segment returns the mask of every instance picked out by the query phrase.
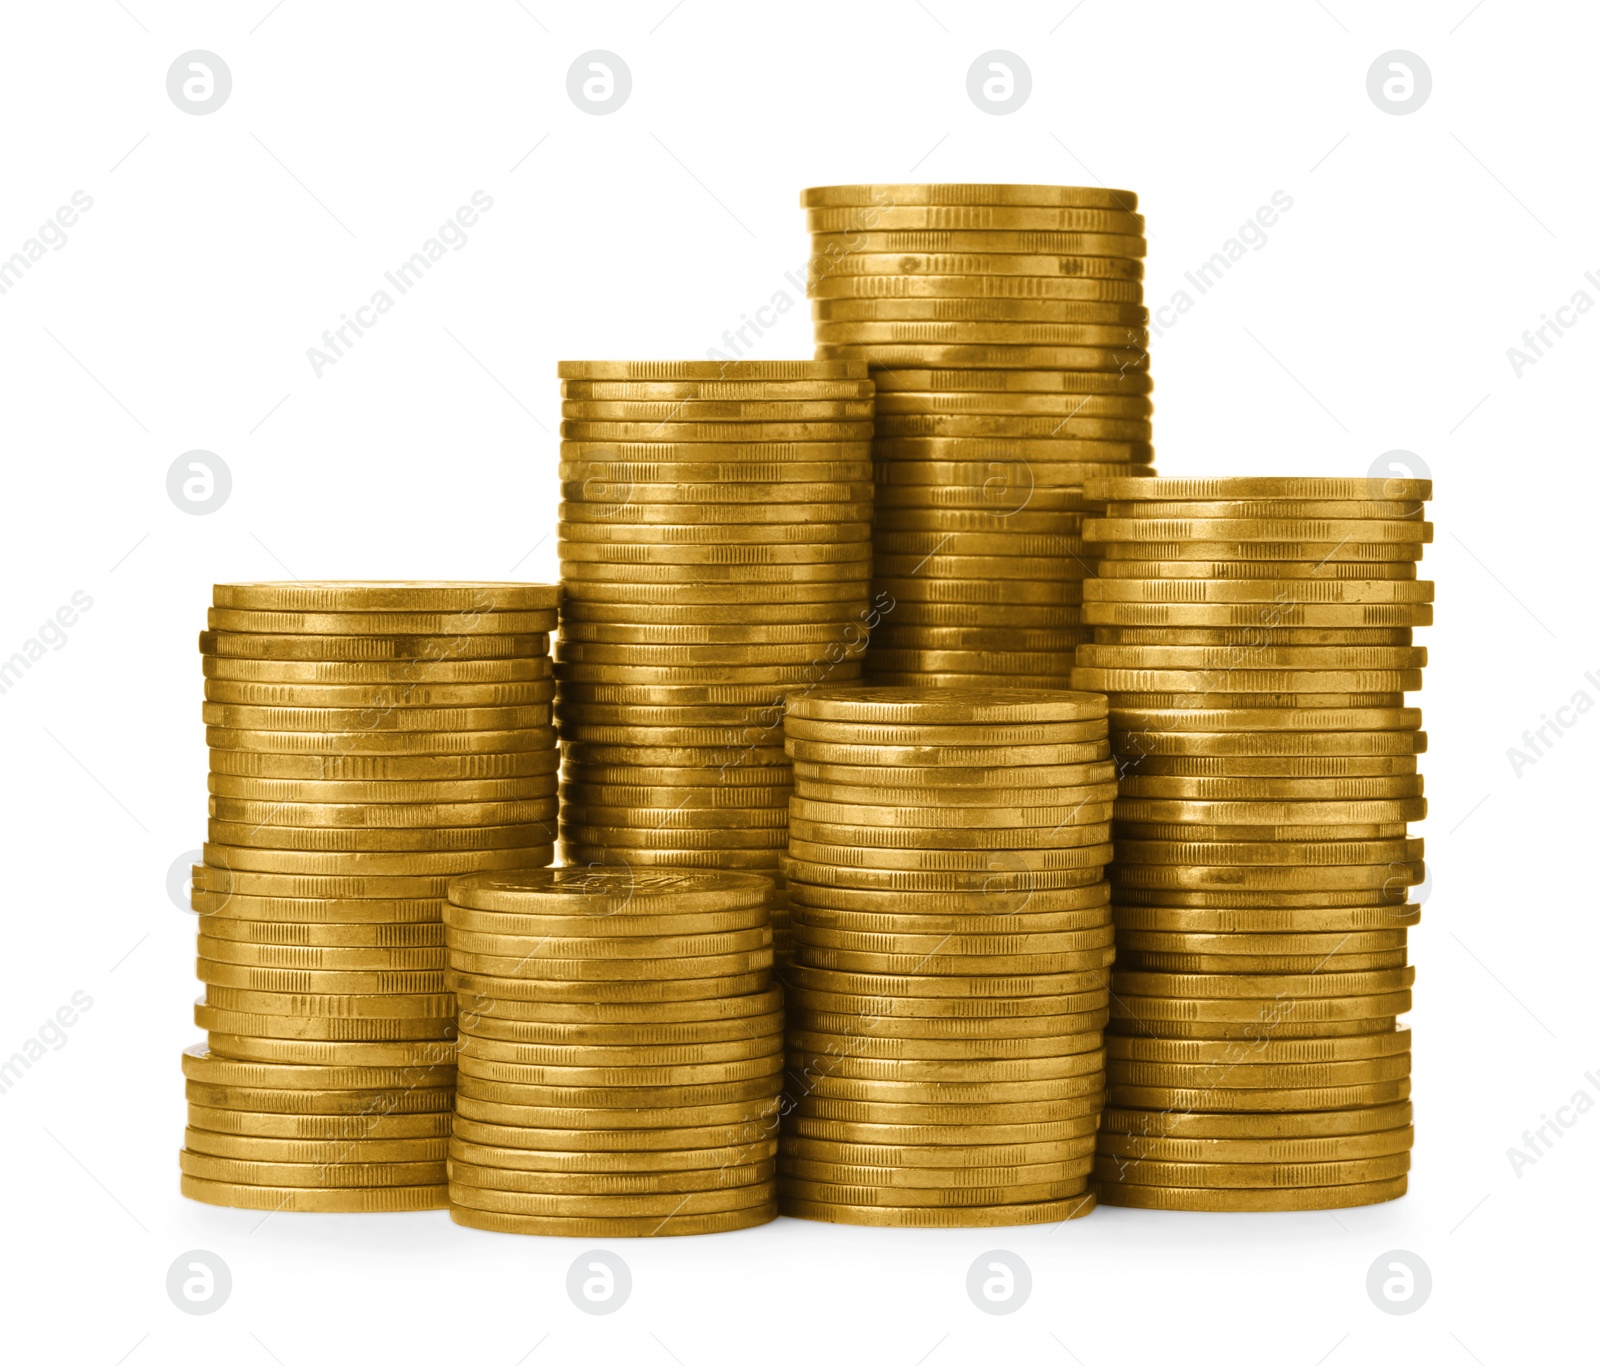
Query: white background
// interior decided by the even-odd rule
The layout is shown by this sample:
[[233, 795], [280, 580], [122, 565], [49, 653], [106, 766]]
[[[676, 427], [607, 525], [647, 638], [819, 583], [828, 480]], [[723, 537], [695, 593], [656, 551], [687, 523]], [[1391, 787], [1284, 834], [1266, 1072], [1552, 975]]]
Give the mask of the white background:
[[[1585, 1115], [1518, 1176], [1507, 1151], [1581, 1089], [1600, 1099], [1600, 1047], [1593, 1024], [1595, 713], [1517, 776], [1506, 750], [1579, 689], [1600, 700], [1594, 604], [1594, 376], [1600, 317], [1586, 316], [1518, 378], [1506, 352], [1600, 268], [1593, 148], [1600, 22], [1580, 3], [1060, 3], [562, 4], [191, 3], [7, 4], [0, 53], [0, 256], [10, 255], [80, 189], [94, 205], [0, 300], [5, 468], [3, 658], [81, 589], [94, 605], [0, 700], [7, 764], [7, 987], [0, 1005], [0, 1058], [81, 990], [94, 1004], [0, 1102], [7, 1161], [5, 1337], [16, 1356], [78, 1362], [599, 1361], [1149, 1362], [1482, 1362], [1486, 1366], [1590, 1351], [1598, 1115]], [[614, 1245], [633, 1267], [632, 1300], [607, 1319], [581, 1315], [563, 1288], [579, 1244], [468, 1232], [443, 1215], [262, 1217], [185, 1202], [176, 1189], [184, 1106], [177, 1054], [191, 1040], [193, 921], [168, 899], [167, 870], [204, 832], [204, 754], [195, 641], [214, 580], [286, 577], [552, 578], [559, 357], [695, 357], [780, 291], [796, 303], [750, 355], [809, 356], [808, 313], [792, 280], [808, 254], [797, 191], [812, 184], [933, 179], [1108, 184], [1137, 191], [1149, 222], [1148, 300], [1159, 306], [1278, 189], [1294, 200], [1265, 241], [1153, 343], [1159, 469], [1168, 474], [1362, 474], [1389, 449], [1416, 451], [1438, 481], [1427, 573], [1440, 584], [1426, 690], [1432, 896], [1414, 937], [1417, 1142], [1411, 1195], [1395, 1205], [1333, 1213], [1201, 1217], [1108, 1209], [1060, 1229], [896, 1233], [790, 1221], [722, 1237]], [[305, 353], [479, 189], [494, 198], [467, 240], [319, 379]], [[209, 1318], [179, 1314], [164, 1291], [168, 1264], [191, 1247], [216, 1251], [233, 1269], [232, 1299]], [[1033, 1298], [1005, 1319], [980, 1314], [963, 1291], [968, 1264], [994, 1246], [1031, 1264]], [[1432, 1299], [1408, 1318], [1379, 1313], [1364, 1290], [1368, 1265], [1398, 1247], [1431, 1265]], [[1032, 68], [1032, 98], [1009, 117], [981, 113], [965, 93], [972, 59], [999, 47]], [[167, 67], [191, 48], [221, 54], [235, 82], [222, 109], [197, 118], [167, 98]], [[1434, 74], [1426, 106], [1397, 118], [1368, 99], [1367, 68], [1391, 48], [1419, 53]], [[597, 118], [568, 99], [568, 65], [597, 47], [622, 55], [634, 79], [625, 107]], [[166, 469], [193, 448], [223, 457], [234, 487], [219, 512], [187, 516], [167, 498]]]

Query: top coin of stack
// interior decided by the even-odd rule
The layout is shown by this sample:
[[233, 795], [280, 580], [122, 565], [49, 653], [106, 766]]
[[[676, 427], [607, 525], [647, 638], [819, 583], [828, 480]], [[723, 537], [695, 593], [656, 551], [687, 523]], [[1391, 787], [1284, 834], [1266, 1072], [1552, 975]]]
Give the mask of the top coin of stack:
[[190, 1105], [181, 1189], [196, 1200], [247, 1207], [345, 1211], [444, 1207], [444, 1152], [454, 1080], [454, 996], [448, 984], [441, 912], [451, 876], [475, 871], [542, 867], [553, 859], [557, 767], [548, 638], [556, 623], [558, 588], [535, 584], [364, 583], [217, 584], [202, 647], [210, 762], [210, 834], [193, 888], [205, 998], [194, 1013], [210, 1044], [184, 1055]]
[[775, 872], [785, 841], [791, 770], [782, 750], [782, 697], [791, 690], [858, 677], [869, 626], [872, 388], [864, 362], [618, 362], [563, 362], [560, 551], [565, 594], [558, 658], [558, 718], [567, 758], [561, 829], [567, 863], [690, 866]]
[[1067, 185], [836, 185], [802, 192], [813, 243], [810, 274], [818, 358], [867, 360], [876, 382], [874, 578], [885, 608], [866, 660], [868, 676], [880, 684], [1065, 687], [1075, 645], [1089, 637], [1080, 620], [1081, 584], [1094, 570], [1082, 537], [1084, 480], [1099, 475], [1151, 473], [1150, 389], [1143, 296], [1144, 221], [1132, 192]]
[[1425, 651], [1412, 645], [1412, 629], [1432, 623], [1433, 584], [1416, 579], [1416, 564], [1433, 530], [1422, 514], [1430, 486], [1410, 479], [1100, 479], [1088, 488], [1107, 508], [1085, 531], [1107, 555], [1084, 595], [1097, 640], [1080, 648], [1074, 682], [1108, 693], [1121, 781], [1114, 814], [1117, 951], [1108, 1064], [1109, 1102], [1097, 1170], [1106, 1202], [1168, 1209], [1312, 1209], [1368, 1204], [1404, 1194], [1410, 1147], [1410, 1033], [1395, 1026], [1412, 1001], [1405, 931], [1420, 915], [1406, 890], [1423, 880], [1422, 840], [1408, 838], [1407, 823], [1426, 814], [1416, 760], [1426, 741], [1403, 694], [1420, 688]]

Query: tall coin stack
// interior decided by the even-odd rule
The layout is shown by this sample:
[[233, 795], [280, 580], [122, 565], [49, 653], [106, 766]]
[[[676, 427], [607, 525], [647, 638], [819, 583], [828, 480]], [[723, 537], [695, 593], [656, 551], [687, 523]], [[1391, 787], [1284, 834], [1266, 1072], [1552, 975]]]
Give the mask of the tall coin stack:
[[268, 1210], [364, 1211], [445, 1207], [445, 1158], [455, 1077], [454, 1018], [441, 913], [449, 879], [464, 872], [541, 867], [553, 858], [557, 774], [549, 636], [556, 626], [557, 587], [533, 584], [309, 583], [217, 584], [202, 645], [212, 820], [191, 896], [200, 921], [198, 974], [207, 989], [194, 1014], [210, 1043], [184, 1054], [190, 1121], [180, 1159], [184, 1194], [209, 1203]]
[[836, 185], [802, 192], [814, 249], [809, 268], [818, 358], [866, 360], [876, 381], [874, 581], [883, 619], [866, 657], [867, 674], [879, 684], [1065, 688], [1075, 645], [1090, 638], [1080, 619], [1082, 582], [1093, 574], [1092, 557], [1082, 538], [1084, 480], [1099, 475], [1152, 473], [1146, 310], [1143, 306], [1144, 221], [1130, 192], [1061, 185]]
[[791, 701], [785, 725], [796, 774], [787, 871], [796, 944], [784, 977], [789, 988], [787, 1107], [780, 1147], [780, 1197], [785, 1214], [835, 1222], [900, 1227], [977, 1227], [1060, 1221], [1093, 1208], [1089, 1179], [1105, 1084], [1103, 1046], [1113, 934], [1106, 882], [1114, 779], [1104, 698], [1061, 690], [856, 688], [819, 689]]
[[789, 690], [857, 678], [869, 627], [872, 389], [864, 362], [563, 362], [560, 551], [565, 594], [558, 654], [558, 719], [566, 756], [561, 831], [566, 864], [695, 867], [764, 871], [775, 876], [785, 841], [791, 771], [782, 747], [782, 699]]
[[525, 873], [472, 875], [452, 882], [446, 915], [451, 968], [461, 1007], [457, 1108], [450, 1154], [451, 1214], [456, 1223], [497, 1231], [594, 1237], [689, 1234], [745, 1228], [775, 1218], [774, 1160], [782, 1052], [781, 994], [771, 983], [770, 878], [752, 874], [564, 868]]
[[1117, 958], [1108, 1049], [1109, 1095], [1096, 1172], [1106, 1203], [1187, 1210], [1309, 1210], [1376, 1203], [1405, 1193], [1411, 1144], [1410, 1033], [1396, 1024], [1412, 1003], [1405, 931], [1420, 915], [1407, 890], [1423, 881], [1422, 840], [1409, 838], [1407, 823], [1426, 814], [1416, 756], [1426, 747], [1419, 710], [1404, 706], [1404, 693], [1420, 688], [1425, 651], [1412, 645], [1413, 628], [1431, 624], [1433, 585], [1415, 576], [1433, 527], [1422, 517], [1428, 482], [1364, 478], [1102, 479], [1088, 488], [1107, 508], [1085, 531], [1106, 555], [1085, 599], [1096, 642], [1080, 648], [1074, 682], [1107, 693], [1121, 780], [1114, 818]]

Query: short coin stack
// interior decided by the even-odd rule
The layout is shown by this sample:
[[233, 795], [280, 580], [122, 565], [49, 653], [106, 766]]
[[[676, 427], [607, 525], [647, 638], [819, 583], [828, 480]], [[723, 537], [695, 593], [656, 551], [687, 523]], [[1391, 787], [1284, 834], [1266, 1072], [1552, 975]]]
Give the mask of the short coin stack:
[[442, 907], [449, 878], [464, 872], [544, 866], [553, 858], [557, 774], [548, 637], [555, 627], [558, 590], [548, 584], [355, 583], [218, 584], [202, 645], [210, 764], [210, 835], [194, 877], [193, 906], [200, 913], [199, 974], [207, 990], [194, 1015], [210, 1042], [184, 1054], [190, 1117], [181, 1159], [183, 1193], [209, 1203], [264, 1209], [347, 1211], [441, 1208], [447, 1203], [444, 1162], [454, 1084], [454, 997], [448, 986]]
[[446, 916], [452, 974], [461, 1001], [459, 1075], [450, 1162], [451, 1217], [460, 1224], [497, 1231], [594, 1237], [674, 1235], [732, 1230], [766, 1222], [775, 1216], [774, 1164], [782, 1050], [781, 994], [771, 983], [770, 878], [751, 874], [567, 868], [517, 874], [468, 876], [452, 883]]
[[1114, 787], [1104, 698], [1058, 690], [857, 688], [822, 689], [791, 701], [785, 725], [797, 775], [787, 861], [795, 946], [785, 977], [789, 990], [787, 1107], [780, 1152], [780, 1199], [787, 1214], [835, 1222], [902, 1227], [976, 1227], [1060, 1221], [1093, 1208], [1088, 1186], [1105, 1083], [1103, 1046], [1113, 934], [1103, 867], [1110, 857], [1109, 824]]
[[566, 864], [701, 867], [775, 872], [784, 846], [791, 773], [781, 745], [782, 697], [792, 689], [857, 678], [869, 626], [872, 394], [864, 362], [702, 362], [563, 362], [560, 547], [565, 596], [558, 654], [558, 719], [566, 757], [561, 831]]
[[836, 185], [802, 192], [813, 243], [810, 271], [818, 358], [866, 360], [876, 380], [874, 581], [883, 618], [867, 654], [867, 675], [882, 684], [1065, 688], [1075, 645], [1089, 638], [1080, 621], [1081, 585], [1094, 571], [1082, 534], [1084, 480], [1096, 475], [1152, 473], [1146, 315], [1142, 292], [1145, 223], [1130, 192], [1068, 185]]
[[1189, 1210], [1322, 1209], [1376, 1203], [1405, 1193], [1411, 1143], [1410, 1032], [1395, 1025], [1412, 1001], [1405, 931], [1420, 915], [1407, 890], [1423, 881], [1422, 844], [1406, 826], [1426, 813], [1416, 761], [1426, 742], [1404, 693], [1420, 688], [1425, 651], [1412, 645], [1412, 628], [1431, 624], [1433, 585], [1415, 576], [1432, 525], [1422, 518], [1430, 485], [1420, 480], [1228, 478], [1094, 481], [1088, 489], [1107, 509], [1085, 532], [1106, 554], [1084, 604], [1097, 641], [1080, 649], [1074, 682], [1110, 694], [1112, 735], [1120, 766], [1113, 870], [1118, 951], [1108, 1049], [1109, 1096], [1096, 1173], [1106, 1203]]

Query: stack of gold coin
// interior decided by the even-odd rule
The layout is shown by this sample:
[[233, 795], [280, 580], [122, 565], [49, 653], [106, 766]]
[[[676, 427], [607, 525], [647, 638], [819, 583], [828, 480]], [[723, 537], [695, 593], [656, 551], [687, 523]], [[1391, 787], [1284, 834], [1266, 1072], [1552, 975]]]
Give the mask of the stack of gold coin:
[[866, 673], [877, 684], [1066, 687], [1075, 646], [1090, 637], [1081, 620], [1082, 582], [1093, 574], [1093, 558], [1082, 537], [1084, 481], [1091, 476], [1152, 473], [1146, 310], [1143, 305], [1144, 221], [1132, 192], [1069, 185], [835, 185], [802, 192], [814, 249], [809, 268], [818, 358], [866, 360], [876, 381], [874, 579], [883, 618], [867, 654]]
[[460, 1002], [460, 1056], [449, 1179], [452, 1219], [461, 1224], [494, 1231], [596, 1237], [689, 1234], [746, 1228], [775, 1218], [776, 1124], [782, 1065], [782, 999], [772, 982], [771, 879], [758, 875], [710, 871], [563, 868], [510, 874], [477, 874], [453, 881], [446, 915], [451, 971]]
[[816, 690], [791, 700], [785, 726], [796, 775], [787, 861], [795, 950], [784, 972], [789, 997], [788, 1072], [778, 1185], [784, 1213], [833, 1222], [904, 1227], [976, 1227], [1060, 1221], [1093, 1208], [1088, 1186], [1105, 1086], [1104, 1040], [1113, 934], [1106, 882], [1114, 782], [1104, 697], [1053, 690], [859, 687]]
[[561, 831], [566, 864], [698, 867], [775, 873], [784, 844], [791, 773], [781, 745], [782, 698], [792, 689], [857, 678], [869, 626], [872, 388], [864, 361], [704, 362], [563, 362], [560, 552], [565, 593], [558, 655], [558, 720], [566, 758]]
[[1423, 881], [1422, 844], [1407, 826], [1426, 814], [1417, 762], [1426, 740], [1403, 694], [1420, 688], [1425, 651], [1413, 645], [1413, 628], [1431, 624], [1433, 584], [1417, 579], [1417, 563], [1433, 529], [1423, 516], [1427, 482], [1375, 478], [1100, 479], [1088, 491], [1106, 507], [1085, 533], [1105, 554], [1083, 608], [1096, 640], [1080, 648], [1074, 683], [1110, 694], [1112, 741], [1120, 766], [1112, 869], [1118, 953], [1108, 1050], [1109, 1101], [1095, 1171], [1106, 1203], [1191, 1211], [1324, 1209], [1376, 1203], [1405, 1193], [1411, 1143], [1410, 1032], [1396, 1024], [1412, 1003], [1405, 930], [1420, 916], [1408, 890]]
[[442, 911], [449, 880], [466, 872], [548, 866], [554, 855], [557, 767], [549, 636], [556, 626], [558, 589], [548, 584], [296, 582], [218, 584], [202, 641], [211, 825], [191, 894], [200, 920], [198, 973], [207, 989], [194, 1014], [210, 1043], [185, 1055], [190, 1117], [181, 1161], [183, 1193], [209, 1203], [272, 1210], [358, 1211], [445, 1207], [445, 1162], [455, 1070], [455, 998], [449, 987]]

